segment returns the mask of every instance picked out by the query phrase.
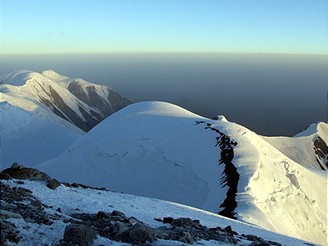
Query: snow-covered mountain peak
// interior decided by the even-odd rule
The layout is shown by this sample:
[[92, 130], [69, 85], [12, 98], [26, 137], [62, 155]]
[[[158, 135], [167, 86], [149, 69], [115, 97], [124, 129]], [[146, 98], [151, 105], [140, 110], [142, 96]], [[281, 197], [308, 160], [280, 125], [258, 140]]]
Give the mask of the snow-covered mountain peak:
[[319, 123], [314, 123], [309, 126], [306, 130], [296, 135], [298, 137], [300, 137], [305, 136], [303, 137], [310, 136], [320, 136], [328, 145], [328, 124], [323, 122], [317, 122]]
[[293, 137], [263, 137], [267, 141], [291, 159], [305, 167], [326, 170], [328, 171], [328, 124], [323, 122], [317, 122], [319, 123], [314, 123], [309, 126], [303, 131]]
[[328, 135], [328, 123], [320, 122], [317, 124], [319, 126], [317, 127], [319, 132], [321, 132], [323, 134]]
[[61, 81], [69, 79], [69, 77], [64, 76], [52, 70], [43, 70], [45, 71], [41, 72], [41, 74], [47, 77], [52, 80], [57, 81]]
[[173, 104], [165, 102], [155, 101], [146, 101], [148, 102], [143, 102], [135, 103], [119, 111], [113, 115], [111, 116], [114, 117], [125, 117], [131, 115], [140, 115], [144, 116], [148, 115], [153, 116], [174, 117], [179, 118], [193, 118], [197, 119], [200, 118], [204, 118], [183, 108]]
[[0, 108], [2, 109], [6, 109], [11, 106], [9, 102], [7, 101], [1, 101], [0, 104]]
[[0, 76], [0, 84], [7, 84], [15, 86], [21, 86], [25, 85], [26, 82], [34, 78], [34, 79], [38, 79], [40, 76], [41, 75], [37, 73], [32, 71], [26, 70], [16, 70], [18, 71], [14, 71], [5, 75]]
[[93, 84], [78, 78], [78, 83], [74, 80], [68, 77], [63, 76], [51, 70], [46, 70], [41, 73], [25, 70], [20, 70], [8, 74], [0, 76], [0, 89], [3, 94], [10, 95], [17, 100], [25, 99], [25, 106], [29, 101], [47, 108], [57, 115], [85, 131], [89, 130], [109, 115], [131, 103], [129, 99], [124, 98], [107, 86]]
[[214, 117], [215, 120], [227, 122], [228, 121], [226, 117], [223, 115], [216, 115], [218, 116]]
[[[201, 117], [173, 104], [161, 102], [143, 102], [130, 105], [107, 118], [74, 144], [60, 156], [39, 166], [40, 169], [61, 180], [85, 183], [89, 185], [105, 187], [118, 191], [177, 202], [256, 224], [264, 228], [301, 238], [322, 243], [326, 237], [327, 216], [326, 211], [327, 198], [321, 194], [327, 183], [323, 171], [310, 169], [287, 155], [280, 151], [262, 137], [242, 126], [228, 121], [213, 120]], [[305, 156], [301, 152], [297, 152], [298, 156]]]
[[328, 141], [328, 125], [328, 124], [323, 122], [316, 122], [318, 123], [313, 123], [310, 125], [303, 131], [295, 135], [295, 137], [306, 137], [314, 134], [318, 134], [324, 138], [326, 138], [326, 136]]

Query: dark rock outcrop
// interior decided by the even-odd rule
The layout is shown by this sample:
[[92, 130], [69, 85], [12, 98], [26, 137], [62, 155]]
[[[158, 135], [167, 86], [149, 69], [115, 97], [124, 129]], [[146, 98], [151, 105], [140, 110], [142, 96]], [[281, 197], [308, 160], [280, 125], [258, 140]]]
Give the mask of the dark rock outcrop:
[[15, 225], [12, 223], [2, 218], [2, 211], [1, 213], [1, 220], [0, 218], [1, 226], [1, 245], [5, 245], [6, 243], [6, 241], [17, 244], [20, 240], [22, 238], [18, 236], [19, 231], [17, 230]]
[[101, 211], [95, 214], [76, 213], [71, 215], [77, 221], [83, 221], [82, 223], [94, 228], [95, 228], [100, 235], [116, 241], [118, 241], [130, 243], [137, 244], [154, 241], [155, 237], [154, 230], [145, 224], [138, 220], [132, 217], [126, 217], [124, 213], [115, 210], [110, 213], [105, 212]]
[[89, 189], [100, 190], [104, 191], [108, 190], [108, 189], [104, 187], [98, 188], [99, 187], [94, 187], [90, 186], [77, 183], [71, 183], [63, 182], [61, 183], [67, 187], [76, 188], [80, 188], [78, 187], [85, 189]]
[[1, 173], [1, 179], [12, 179], [10, 178], [25, 180], [46, 181], [50, 180], [51, 178], [46, 174], [34, 168], [30, 168], [24, 167], [21, 165], [17, 163], [13, 163], [11, 167], [3, 170]]
[[79, 225], [74, 224], [66, 226], [64, 234], [64, 238], [61, 240], [60, 245], [63, 246], [67, 246], [71, 245], [71, 246], [75, 245], [84, 246], [91, 246], [93, 243], [93, 241], [96, 237], [96, 232], [88, 226], [81, 224]]
[[224, 168], [220, 182], [223, 187], [227, 186], [228, 188], [225, 199], [219, 207], [224, 209], [220, 211], [219, 210], [219, 214], [229, 218], [236, 219], [236, 214], [234, 211], [237, 207], [236, 195], [238, 190], [238, 184], [240, 176], [235, 165], [234, 165], [232, 161], [234, 157], [234, 152], [233, 147], [237, 145], [237, 142], [231, 140], [229, 136], [226, 135], [219, 130], [213, 127], [211, 123], [207, 123], [204, 121], [197, 121], [196, 125], [202, 124], [206, 124], [205, 129], [209, 129], [219, 135], [216, 138], [216, 146], [219, 146], [221, 151], [220, 154], [219, 165], [223, 164]]
[[277, 246], [281, 244], [271, 241], [267, 241], [260, 237], [249, 235], [240, 235], [231, 228], [231, 225], [224, 228], [219, 227], [213, 228], [208, 228], [200, 224], [200, 221], [196, 220], [192, 220], [189, 218], [179, 218], [175, 219], [170, 217], [166, 217], [162, 219], [155, 219], [158, 221], [169, 223], [172, 227], [161, 227], [156, 229], [156, 238], [160, 239], [169, 240], [175, 240], [180, 241], [187, 244], [192, 244], [200, 240], [212, 240], [217, 241], [228, 244], [238, 244], [242, 240], [247, 240], [251, 242], [250, 246], [251, 245], [275, 245]]
[[137, 223], [117, 234], [114, 238], [115, 240], [123, 242], [135, 244], [139, 244], [149, 242], [153, 242], [155, 239], [155, 230], [152, 228], [143, 223]]
[[318, 164], [322, 170], [324, 170], [328, 169], [328, 147], [326, 142], [319, 136], [313, 141], [313, 147], [316, 155], [316, 159]]
[[[20, 215], [24, 220], [33, 223], [49, 225], [53, 224], [53, 217], [48, 215], [44, 210], [44, 205], [38, 199], [33, 196], [31, 191], [21, 187], [14, 187], [12, 188], [6, 185], [1, 182], [1, 210], [11, 212], [6, 214], [9, 216], [14, 216], [17, 218], [16, 214]], [[0, 213], [3, 214], [4, 212]]]
[[47, 187], [54, 190], [55, 189], [61, 185], [59, 181], [55, 179], [50, 179], [47, 183]]

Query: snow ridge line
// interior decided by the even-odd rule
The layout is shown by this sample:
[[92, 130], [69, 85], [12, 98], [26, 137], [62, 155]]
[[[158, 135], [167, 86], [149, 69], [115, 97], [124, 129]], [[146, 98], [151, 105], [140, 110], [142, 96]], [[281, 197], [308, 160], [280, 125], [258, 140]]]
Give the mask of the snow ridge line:
[[233, 147], [237, 145], [236, 141], [230, 139], [230, 137], [226, 135], [217, 129], [213, 127], [211, 123], [207, 123], [204, 121], [196, 121], [196, 125], [202, 124], [206, 124], [205, 129], [209, 129], [213, 131], [219, 135], [216, 139], [217, 143], [214, 145], [220, 147], [221, 151], [219, 162], [219, 165], [223, 164], [225, 165], [220, 182], [222, 187], [229, 186], [226, 194], [226, 198], [220, 206], [224, 210], [219, 211], [218, 214], [233, 219], [237, 219], [234, 211], [237, 207], [236, 195], [238, 190], [238, 184], [240, 175], [239, 174], [236, 167], [232, 162], [234, 156], [234, 152]]

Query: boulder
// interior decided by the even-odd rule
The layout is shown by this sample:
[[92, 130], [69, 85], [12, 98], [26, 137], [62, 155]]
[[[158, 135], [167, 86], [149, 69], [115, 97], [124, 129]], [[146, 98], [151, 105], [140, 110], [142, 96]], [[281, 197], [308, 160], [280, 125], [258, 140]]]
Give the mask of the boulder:
[[115, 234], [114, 240], [120, 241], [123, 242], [135, 244], [139, 244], [149, 242], [153, 242], [156, 238], [154, 229], [142, 223], [136, 223], [131, 227], [124, 231], [116, 235]]
[[50, 179], [47, 183], [47, 187], [53, 190], [60, 186], [61, 185], [60, 182], [55, 179]]
[[89, 227], [85, 225], [81, 224], [81, 225], [72, 224], [65, 227], [64, 238], [61, 240], [60, 245], [64, 246], [73, 245], [86, 246], [90, 246], [94, 243], [93, 242], [96, 237], [96, 232]]
[[8, 175], [12, 178], [17, 179], [29, 180], [42, 181], [47, 181], [51, 179], [48, 175], [34, 168], [27, 168], [17, 163], [13, 163], [13, 164], [10, 168], [4, 169], [1, 173], [1, 177], [7, 177], [6, 179], [8, 179]]

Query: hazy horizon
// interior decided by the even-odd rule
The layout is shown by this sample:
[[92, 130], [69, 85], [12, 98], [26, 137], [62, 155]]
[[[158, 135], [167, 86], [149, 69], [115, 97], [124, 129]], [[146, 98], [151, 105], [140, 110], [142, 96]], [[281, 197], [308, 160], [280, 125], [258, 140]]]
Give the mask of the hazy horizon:
[[63, 75], [75, 78], [78, 77], [96, 83], [108, 85], [123, 95], [128, 97], [135, 101], [158, 100], [175, 103], [203, 116], [210, 117], [220, 114], [225, 115], [229, 120], [243, 125], [258, 133], [265, 135], [294, 135], [311, 123], [318, 121], [326, 121], [327, 104], [326, 97], [328, 82], [328, 56], [308, 55], [236, 54], [210, 54], [206, 53], [190, 54], [173, 53], [165, 54], [148, 54], [141, 54], [47, 55], [4, 56], [0, 54], [0, 75], [16, 70], [25, 69], [40, 72], [47, 69], [51, 69]]

